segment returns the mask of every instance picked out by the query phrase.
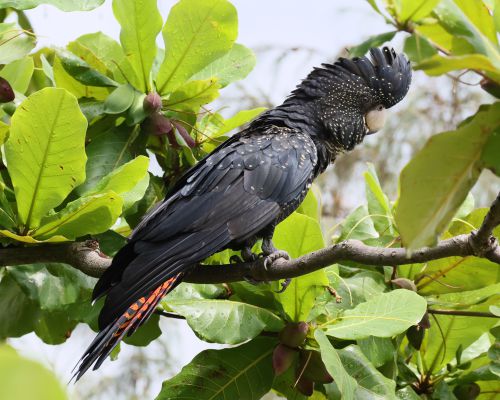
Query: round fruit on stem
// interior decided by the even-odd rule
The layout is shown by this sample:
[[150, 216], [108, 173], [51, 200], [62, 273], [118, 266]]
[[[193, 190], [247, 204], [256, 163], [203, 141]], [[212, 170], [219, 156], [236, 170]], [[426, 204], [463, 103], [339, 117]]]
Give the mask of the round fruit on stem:
[[280, 375], [290, 368], [294, 361], [295, 357], [297, 353], [296, 350], [282, 344], [278, 344], [273, 352], [273, 367], [276, 376]]
[[305, 322], [300, 322], [296, 323], [288, 323], [279, 334], [279, 338], [281, 342], [287, 346], [292, 348], [296, 348], [303, 344], [309, 330], [309, 325]]
[[149, 115], [156, 113], [157, 113], [162, 110], [161, 109], [162, 105], [162, 100], [159, 94], [154, 92], [149, 92], [146, 96], [143, 101], [143, 108], [145, 112]]
[[0, 103], [7, 103], [13, 101], [15, 98], [15, 94], [11, 86], [8, 81], [4, 78], [0, 76]]

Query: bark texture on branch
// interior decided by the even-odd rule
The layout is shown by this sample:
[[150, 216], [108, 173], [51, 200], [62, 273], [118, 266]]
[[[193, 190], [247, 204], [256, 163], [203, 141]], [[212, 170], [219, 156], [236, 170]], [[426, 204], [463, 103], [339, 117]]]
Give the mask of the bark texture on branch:
[[[368, 246], [358, 240], [348, 240], [308, 254], [292, 260], [278, 259], [268, 269], [264, 268], [264, 259], [259, 259], [253, 262], [213, 266], [199, 265], [183, 280], [193, 283], [219, 283], [239, 281], [249, 277], [255, 280], [267, 281], [297, 277], [342, 261], [352, 261], [374, 266], [397, 265], [420, 263], [452, 256], [478, 256], [500, 264], [500, 246], [497, 239], [492, 234], [493, 229], [500, 224], [500, 192], [486, 216], [480, 228], [476, 231], [441, 241], [434, 247], [426, 247], [416, 250], [409, 256], [404, 248], [383, 248]], [[32, 263], [55, 262], [66, 263], [93, 277], [99, 277], [111, 263], [111, 259], [100, 252], [97, 241], [90, 241], [61, 244], [24, 247], [13, 247], [0, 249], [0, 266], [9, 266]]]

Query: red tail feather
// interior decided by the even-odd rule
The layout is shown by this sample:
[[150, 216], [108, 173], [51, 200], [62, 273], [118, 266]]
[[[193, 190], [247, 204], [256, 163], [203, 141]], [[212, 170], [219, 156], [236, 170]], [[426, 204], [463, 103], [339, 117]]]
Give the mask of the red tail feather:
[[126, 334], [131, 335], [146, 321], [153, 312], [160, 300], [178, 284], [183, 274], [180, 273], [166, 281], [153, 291], [146, 297], [141, 297], [128, 308], [127, 311], [114, 322], [100, 332], [96, 337], [82, 357], [80, 366], [74, 376], [78, 380], [95, 361], [94, 369], [97, 369], [120, 341]]

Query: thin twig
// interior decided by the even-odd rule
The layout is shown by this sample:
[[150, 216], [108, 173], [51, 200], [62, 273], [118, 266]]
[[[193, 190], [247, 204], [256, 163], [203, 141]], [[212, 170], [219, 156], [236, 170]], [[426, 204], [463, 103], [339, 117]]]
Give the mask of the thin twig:
[[460, 316], [482, 317], [491, 318], [500, 318], [500, 317], [494, 314], [487, 312], [464, 311], [462, 310], [445, 310], [431, 309], [427, 309], [428, 313], [433, 314], [441, 315]]

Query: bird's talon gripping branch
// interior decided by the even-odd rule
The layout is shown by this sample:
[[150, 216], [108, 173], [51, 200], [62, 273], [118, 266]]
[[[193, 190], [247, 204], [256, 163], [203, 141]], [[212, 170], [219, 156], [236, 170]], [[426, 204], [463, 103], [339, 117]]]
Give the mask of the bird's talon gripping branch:
[[287, 260], [291, 260], [289, 255], [286, 251], [280, 250], [278, 250], [270, 254], [265, 257], [263, 266], [266, 271], [271, 267], [274, 262], [280, 258], [283, 258]]
[[282, 282], [281, 283], [281, 289], [277, 291], [274, 292], [279, 294], [284, 292], [290, 284], [292, 280], [292, 278], [287, 278]]

